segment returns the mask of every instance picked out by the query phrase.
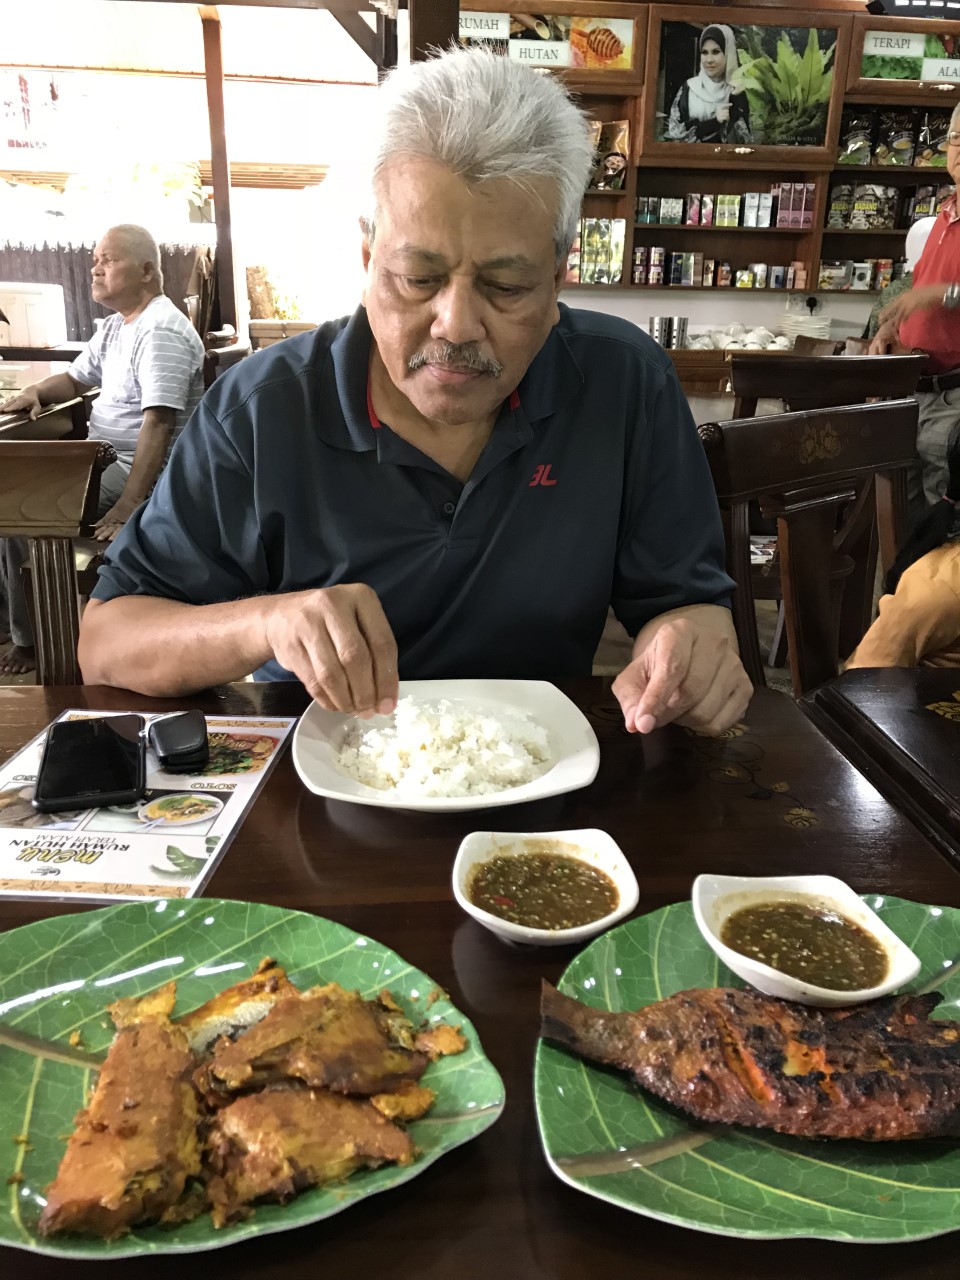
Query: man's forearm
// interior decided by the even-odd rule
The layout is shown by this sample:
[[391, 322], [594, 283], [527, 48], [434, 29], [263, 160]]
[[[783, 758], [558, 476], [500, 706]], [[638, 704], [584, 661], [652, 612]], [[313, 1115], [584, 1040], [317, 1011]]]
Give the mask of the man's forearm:
[[25, 392], [34, 391], [43, 406], [70, 400], [89, 388], [77, 383], [66, 373], [57, 373], [25, 389]]
[[137, 506], [148, 497], [164, 465], [174, 426], [174, 411], [146, 410], [143, 425], [139, 433], [130, 472], [122, 495]]
[[150, 596], [126, 596], [107, 601], [91, 600], [84, 612], [77, 651], [85, 683], [114, 685], [152, 696], [174, 696], [195, 692], [213, 685], [243, 678], [273, 656], [266, 639], [266, 618], [272, 606], [272, 596], [261, 596], [220, 604], [196, 606]]

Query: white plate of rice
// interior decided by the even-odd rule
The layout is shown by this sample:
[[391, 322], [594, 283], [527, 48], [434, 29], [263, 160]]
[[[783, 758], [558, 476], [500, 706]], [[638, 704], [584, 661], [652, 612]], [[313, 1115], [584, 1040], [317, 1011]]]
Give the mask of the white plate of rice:
[[590, 724], [574, 703], [549, 682], [500, 680], [400, 681], [397, 713], [364, 720], [311, 705], [296, 727], [292, 748], [295, 767], [305, 785], [317, 795], [373, 806], [440, 812], [466, 811], [527, 802], [572, 791], [592, 783], [600, 765], [599, 745]]

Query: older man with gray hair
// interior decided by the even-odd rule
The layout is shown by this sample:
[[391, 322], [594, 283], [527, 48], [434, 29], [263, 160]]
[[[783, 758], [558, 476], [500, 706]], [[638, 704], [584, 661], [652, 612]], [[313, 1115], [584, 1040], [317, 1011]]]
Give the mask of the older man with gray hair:
[[[944, 203], [913, 271], [913, 287], [899, 295], [880, 315], [881, 324], [869, 350], [873, 353], [908, 350], [923, 351], [929, 355], [929, 373], [919, 380], [917, 394], [920, 408], [917, 443], [920, 465], [910, 491], [911, 516], [915, 519], [943, 497], [948, 481], [947, 443], [952, 429], [960, 422], [960, 212], [956, 189]], [[954, 109], [948, 135], [947, 168], [955, 184], [960, 183], [960, 104]]]
[[274, 346], [217, 381], [188, 425], [152, 497], [113, 544], [81, 626], [80, 658], [85, 680], [173, 696], [260, 670], [262, 679], [299, 679], [321, 706], [365, 716], [395, 708], [399, 679], [474, 677], [564, 679], [588, 673], [610, 604], [636, 639], [632, 659], [614, 685], [628, 731], [646, 732], [670, 720], [717, 733], [741, 717], [752, 690], [737, 656], [718, 508], [704, 453], [670, 360], [645, 334], [623, 320], [559, 306], [558, 296], [594, 156], [587, 122], [560, 82], [484, 50], [461, 50], [399, 69], [381, 87], [368, 204], [361, 222], [364, 302], [354, 315]]
[[[96, 537], [111, 541], [154, 487], [174, 440], [202, 395], [202, 342], [189, 320], [163, 295], [159, 248], [151, 234], [141, 226], [125, 224], [108, 229], [93, 251], [91, 291], [94, 301], [114, 310], [69, 368], [21, 391], [2, 405], [3, 412], [26, 411], [35, 419], [43, 406], [70, 399], [94, 387], [101, 388], [89, 421], [89, 438], [110, 442], [118, 458], [102, 475]], [[12, 645], [0, 657], [0, 674], [32, 671], [35, 661], [31, 633], [18, 573], [27, 553], [22, 540], [3, 540], [0, 567]]]

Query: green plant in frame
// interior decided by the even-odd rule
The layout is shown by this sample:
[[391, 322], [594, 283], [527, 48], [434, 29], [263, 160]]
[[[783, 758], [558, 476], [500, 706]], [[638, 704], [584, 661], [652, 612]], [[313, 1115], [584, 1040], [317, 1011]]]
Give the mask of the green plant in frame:
[[836, 44], [821, 50], [816, 28], [809, 28], [803, 54], [797, 52], [787, 31], [781, 30], [777, 40], [775, 58], [765, 51], [762, 29], [748, 27], [743, 30], [744, 46], [737, 51], [740, 65], [735, 79], [747, 94], [750, 107], [751, 130], [756, 140], [768, 145], [823, 145], [833, 75], [832, 62]]

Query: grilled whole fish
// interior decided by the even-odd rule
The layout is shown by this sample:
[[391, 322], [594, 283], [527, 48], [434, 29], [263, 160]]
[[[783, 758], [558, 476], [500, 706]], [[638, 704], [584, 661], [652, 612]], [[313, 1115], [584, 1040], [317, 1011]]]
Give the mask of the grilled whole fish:
[[628, 1072], [639, 1085], [701, 1120], [766, 1128], [802, 1137], [853, 1138], [874, 1141], [960, 1135], [960, 1022], [928, 1020], [941, 998], [938, 994], [893, 997], [842, 1009], [817, 1009], [768, 997], [748, 989], [689, 989], [634, 1012], [615, 1013], [597, 1010], [564, 995], [543, 982], [541, 1034], [586, 1059]]

